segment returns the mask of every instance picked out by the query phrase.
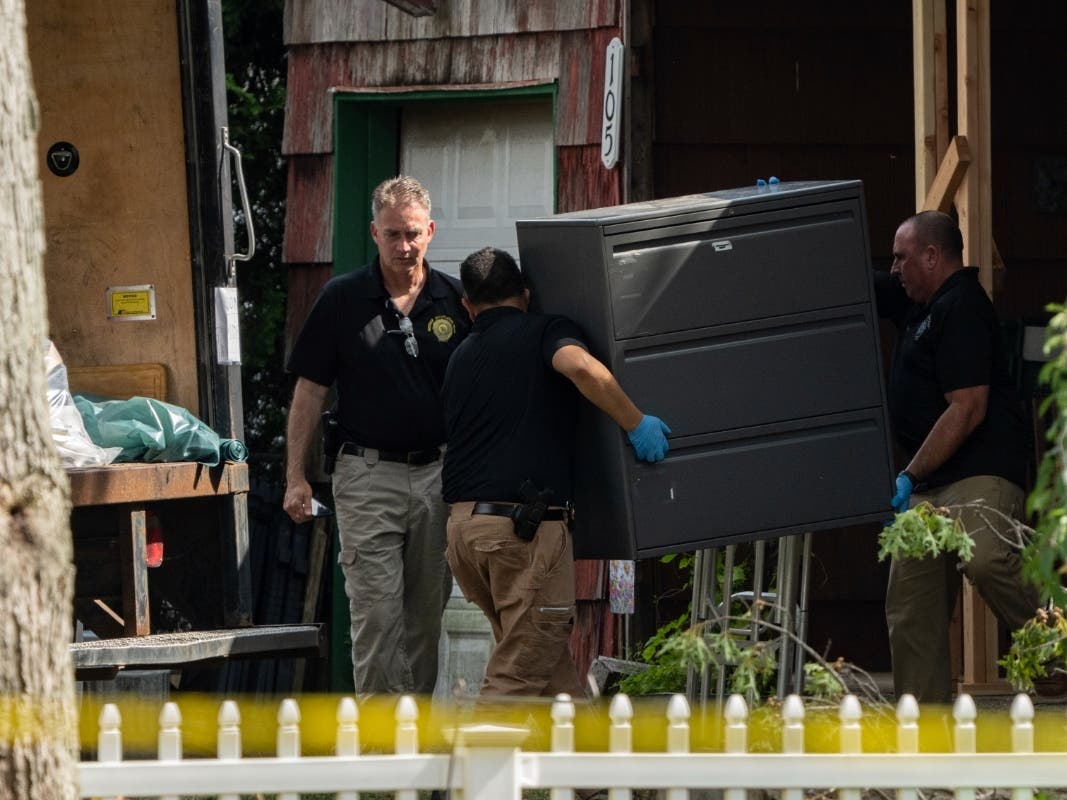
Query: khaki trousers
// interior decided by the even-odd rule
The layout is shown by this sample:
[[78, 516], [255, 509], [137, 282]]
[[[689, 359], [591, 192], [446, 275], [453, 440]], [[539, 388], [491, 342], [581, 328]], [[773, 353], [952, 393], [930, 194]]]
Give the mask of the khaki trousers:
[[527, 542], [516, 537], [510, 518], [486, 515], [472, 515], [473, 502], [453, 504], [447, 526], [447, 560], [466, 598], [480, 607], [488, 619], [496, 640], [481, 689], [482, 696], [512, 695], [553, 696], [563, 691], [578, 699], [585, 696], [568, 648], [575, 617], [575, 580], [571, 538], [565, 521], [542, 521], [533, 540]]
[[332, 478], [340, 542], [339, 558], [350, 608], [354, 685], [357, 693], [433, 693], [437, 676], [438, 648], [443, 610], [451, 591], [451, 578], [444, 558], [447, 505], [441, 500], [440, 461], [420, 467], [378, 460], [374, 449], [363, 456], [341, 455]]
[[[898, 698], [904, 693], [912, 693], [920, 703], [950, 703], [953, 695], [949, 638], [949, 624], [961, 586], [961, 575], [967, 576], [1001, 623], [1013, 631], [1034, 615], [1039, 604], [1036, 588], [1022, 582], [1019, 552], [1000, 537], [1013, 538], [1010, 520], [1018, 518], [1023, 509], [1024, 493], [1018, 486], [999, 477], [978, 475], [911, 497], [912, 507], [925, 500], [938, 507], [949, 507], [975, 541], [972, 560], [961, 566], [955, 555], [893, 560], [890, 569], [886, 605], [895, 692]], [[971, 502], [978, 505], [954, 508]]]

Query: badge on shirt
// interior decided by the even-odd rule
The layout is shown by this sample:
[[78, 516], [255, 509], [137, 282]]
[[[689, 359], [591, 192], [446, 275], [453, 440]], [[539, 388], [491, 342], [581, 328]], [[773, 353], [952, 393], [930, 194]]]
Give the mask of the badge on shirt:
[[456, 325], [452, 318], [446, 315], [439, 315], [432, 318], [429, 322], [427, 326], [428, 331], [434, 335], [440, 343], [448, 342], [455, 335], [456, 329]]

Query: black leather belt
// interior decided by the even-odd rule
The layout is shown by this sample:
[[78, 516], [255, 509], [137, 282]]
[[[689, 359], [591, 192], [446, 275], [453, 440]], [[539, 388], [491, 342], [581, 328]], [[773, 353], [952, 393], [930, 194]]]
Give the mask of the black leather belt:
[[[430, 448], [424, 450], [407, 452], [383, 450], [377, 449], [378, 459], [382, 461], [401, 463], [416, 466], [431, 464], [440, 459], [440, 448]], [[351, 442], [344, 442], [339, 450], [341, 454], [364, 457], [369, 450], [374, 452], [375, 448], [367, 448]]]
[[[499, 516], [511, 518], [514, 510], [518, 504], [508, 503], [478, 502], [473, 506], [472, 515], [486, 515]], [[546, 510], [541, 521], [569, 521], [571, 517], [570, 509], [561, 507], [551, 507]]]

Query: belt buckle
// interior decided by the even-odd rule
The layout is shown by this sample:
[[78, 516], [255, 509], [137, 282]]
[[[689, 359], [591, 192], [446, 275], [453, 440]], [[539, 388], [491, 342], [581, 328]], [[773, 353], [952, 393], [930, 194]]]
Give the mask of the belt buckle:
[[567, 500], [562, 506], [564, 513], [565, 520], [569, 526], [574, 523], [575, 515], [575, 507], [572, 501]]

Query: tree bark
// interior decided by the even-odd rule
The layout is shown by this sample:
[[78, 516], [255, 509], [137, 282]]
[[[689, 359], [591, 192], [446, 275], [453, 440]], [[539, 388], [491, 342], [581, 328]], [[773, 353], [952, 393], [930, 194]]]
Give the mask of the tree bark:
[[77, 721], [72, 667], [68, 650], [72, 623], [73, 564], [69, 520], [69, 486], [51, 438], [44, 363], [48, 332], [43, 266], [44, 237], [41, 189], [38, 174], [37, 135], [38, 115], [29, 61], [24, 0], [0, 0], [0, 295], [0, 799], [76, 798]]

